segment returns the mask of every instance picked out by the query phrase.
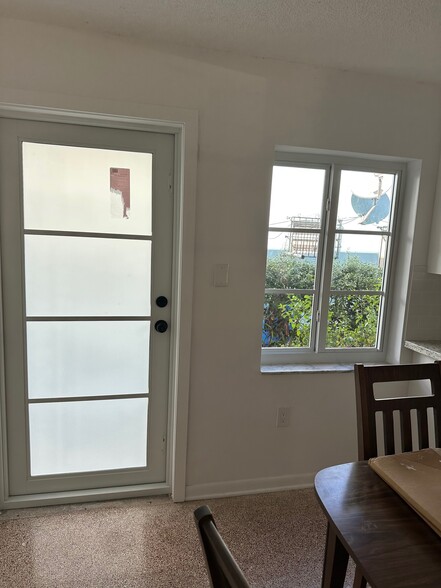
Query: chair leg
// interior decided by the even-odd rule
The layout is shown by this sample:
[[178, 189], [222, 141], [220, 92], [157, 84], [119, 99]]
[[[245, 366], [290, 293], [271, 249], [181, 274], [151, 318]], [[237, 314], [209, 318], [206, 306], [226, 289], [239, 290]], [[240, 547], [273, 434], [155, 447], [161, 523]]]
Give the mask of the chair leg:
[[322, 588], [343, 588], [346, 574], [349, 556], [347, 552], [334, 531], [328, 523], [324, 563], [322, 581]]
[[367, 582], [362, 573], [359, 567], [357, 566], [356, 568], [353, 586], [353, 588], [366, 588], [367, 584]]

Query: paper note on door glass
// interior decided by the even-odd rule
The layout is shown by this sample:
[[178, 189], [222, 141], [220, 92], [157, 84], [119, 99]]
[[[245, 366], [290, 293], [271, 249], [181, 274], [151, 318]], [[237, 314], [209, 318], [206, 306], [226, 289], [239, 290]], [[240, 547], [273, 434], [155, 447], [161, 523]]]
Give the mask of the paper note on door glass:
[[40, 144], [23, 142], [23, 189], [24, 229], [139, 235], [149, 236], [152, 232], [152, 153], [146, 153], [57, 145]]
[[112, 218], [130, 219], [130, 169], [124, 168], [114, 168], [110, 168], [110, 209]]

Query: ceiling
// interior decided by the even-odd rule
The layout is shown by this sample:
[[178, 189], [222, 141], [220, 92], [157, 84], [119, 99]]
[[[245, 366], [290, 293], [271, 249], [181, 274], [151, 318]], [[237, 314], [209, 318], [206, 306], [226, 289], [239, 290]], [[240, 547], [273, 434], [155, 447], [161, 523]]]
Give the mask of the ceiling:
[[441, 0], [0, 0], [0, 16], [65, 26], [77, 29], [102, 32], [144, 41], [159, 41], [176, 45], [225, 51], [247, 56], [276, 59], [316, 66], [321, 66], [398, 76], [421, 81], [441, 83]]

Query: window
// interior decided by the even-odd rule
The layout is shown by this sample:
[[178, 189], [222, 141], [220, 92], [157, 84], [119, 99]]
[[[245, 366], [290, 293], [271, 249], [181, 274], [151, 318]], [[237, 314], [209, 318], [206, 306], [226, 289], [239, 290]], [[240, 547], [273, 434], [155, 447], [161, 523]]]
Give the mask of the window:
[[263, 363], [371, 361], [382, 361], [388, 332], [387, 310], [392, 281], [393, 251], [400, 186], [404, 165], [392, 162], [336, 157], [325, 161], [317, 156], [302, 156], [298, 154], [277, 154], [273, 169], [268, 239], [265, 293], [262, 330]]

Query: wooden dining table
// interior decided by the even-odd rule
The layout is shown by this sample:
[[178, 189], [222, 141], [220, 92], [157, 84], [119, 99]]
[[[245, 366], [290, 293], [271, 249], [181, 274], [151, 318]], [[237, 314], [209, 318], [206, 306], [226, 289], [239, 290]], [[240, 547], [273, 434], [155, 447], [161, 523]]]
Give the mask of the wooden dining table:
[[441, 537], [386, 483], [371, 469], [367, 462], [356, 462], [329, 467], [322, 470], [316, 475], [314, 483], [316, 494], [328, 521], [328, 527], [322, 583], [322, 588], [343, 588], [349, 555], [353, 558], [359, 570], [373, 588], [441, 588]]

